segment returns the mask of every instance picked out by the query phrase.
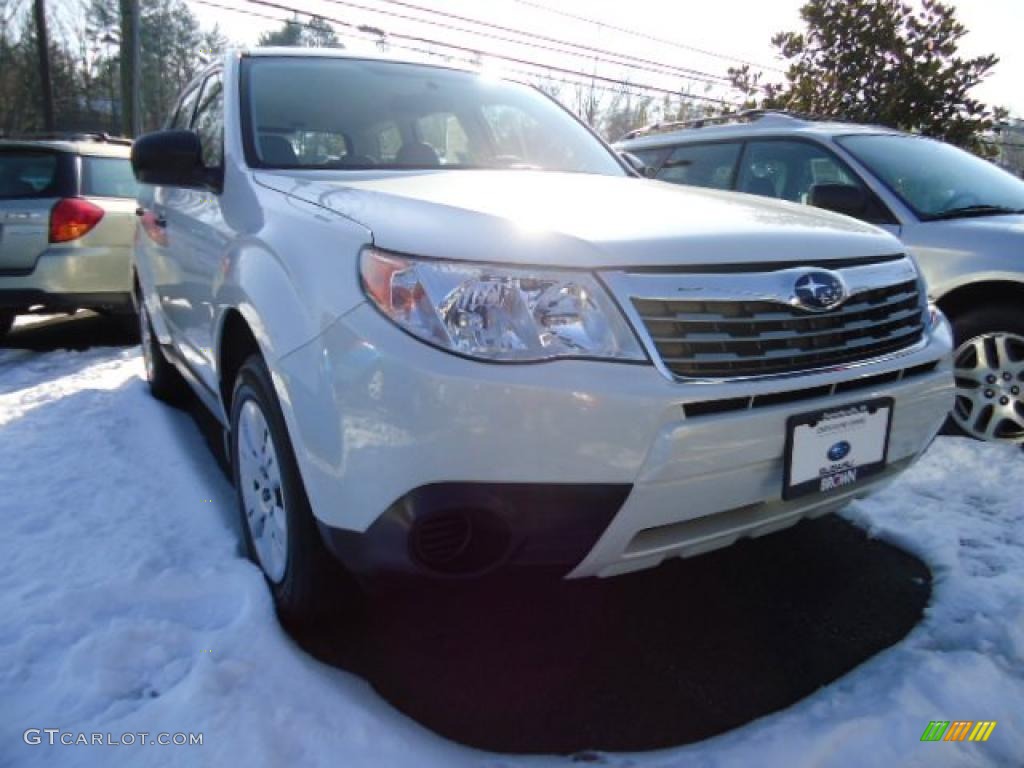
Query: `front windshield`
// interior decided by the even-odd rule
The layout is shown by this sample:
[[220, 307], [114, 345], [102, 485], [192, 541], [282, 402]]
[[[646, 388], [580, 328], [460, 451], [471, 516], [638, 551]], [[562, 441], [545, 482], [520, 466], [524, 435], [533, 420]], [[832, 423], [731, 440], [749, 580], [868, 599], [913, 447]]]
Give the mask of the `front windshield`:
[[243, 76], [248, 98], [247, 142], [250, 152], [262, 167], [314, 169], [471, 169], [488, 168], [549, 170], [625, 176], [626, 172], [612, 154], [585, 128], [554, 102], [528, 86], [461, 71], [423, 65], [342, 58], [254, 57], [245, 61]]
[[837, 141], [891, 189], [923, 220], [950, 218], [959, 215], [981, 215], [1024, 212], [1024, 182], [990, 163], [951, 145], [922, 137], [899, 135], [869, 134], [838, 137]]

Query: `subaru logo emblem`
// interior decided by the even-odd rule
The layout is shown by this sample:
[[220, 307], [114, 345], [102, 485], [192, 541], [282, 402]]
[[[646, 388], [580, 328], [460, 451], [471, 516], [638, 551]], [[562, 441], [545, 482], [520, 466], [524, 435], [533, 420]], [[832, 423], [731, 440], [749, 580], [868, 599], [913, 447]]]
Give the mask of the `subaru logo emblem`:
[[811, 311], [826, 311], [834, 308], [841, 304], [847, 297], [847, 289], [841, 278], [835, 273], [823, 271], [806, 272], [798, 278], [794, 285], [794, 292], [795, 302], [799, 307]]
[[828, 459], [833, 462], [838, 462], [848, 456], [851, 450], [851, 446], [849, 442], [845, 441], [840, 441], [831, 446], [828, 450], [827, 455]]

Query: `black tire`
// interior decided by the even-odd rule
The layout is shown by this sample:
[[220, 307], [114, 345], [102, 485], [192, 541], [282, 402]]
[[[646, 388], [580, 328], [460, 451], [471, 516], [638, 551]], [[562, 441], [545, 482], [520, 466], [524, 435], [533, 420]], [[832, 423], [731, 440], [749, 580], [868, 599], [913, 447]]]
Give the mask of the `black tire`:
[[[959, 350], [962, 344], [979, 336], [994, 333], [1009, 333], [1024, 337], [1024, 310], [1009, 304], [996, 304], [992, 305], [976, 307], [960, 313], [951, 319], [954, 338], [954, 349]], [[950, 415], [943, 428], [943, 434], [975, 438], [963, 430]]]
[[124, 312], [113, 315], [114, 320], [123, 333], [127, 344], [135, 344], [140, 342], [140, 319], [135, 313]]
[[16, 315], [15, 311], [5, 310], [0, 310], [0, 339], [2, 339], [10, 330], [13, 325]]
[[157, 399], [169, 403], [177, 403], [185, 393], [187, 385], [180, 373], [166, 357], [155, 335], [153, 334], [147, 309], [140, 303], [138, 318], [138, 332], [143, 351], [146, 375], [151, 394]]
[[[317, 528], [297, 465], [282, 413], [265, 363], [257, 353], [245, 360], [235, 380], [231, 404], [231, 427], [229, 445], [232, 473], [237, 493], [240, 524], [247, 554], [264, 572], [282, 622], [290, 626], [304, 626], [351, 616], [362, 603], [362, 596], [354, 581], [327, 550]], [[240, 422], [243, 409], [249, 400], [254, 401], [264, 417], [276, 453], [287, 526], [286, 562], [283, 576], [277, 583], [269, 577], [259, 558], [247, 517], [240, 476]]]

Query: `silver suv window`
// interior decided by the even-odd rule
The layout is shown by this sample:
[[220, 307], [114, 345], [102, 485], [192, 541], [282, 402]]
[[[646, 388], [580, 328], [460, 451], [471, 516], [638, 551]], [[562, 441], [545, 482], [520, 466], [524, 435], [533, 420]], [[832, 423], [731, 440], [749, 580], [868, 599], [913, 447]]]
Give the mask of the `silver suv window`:
[[193, 130], [199, 135], [202, 152], [203, 165], [207, 168], [218, 168], [222, 165], [223, 153], [223, 96], [222, 79], [220, 73], [214, 73], [206, 80], [193, 122]]
[[929, 220], [965, 215], [1024, 212], [1024, 182], [986, 161], [948, 144], [921, 137], [898, 135], [870, 134], [837, 137], [836, 141], [880, 179], [922, 219]]
[[68, 188], [68, 165], [61, 153], [43, 150], [39, 151], [28, 149], [0, 150], [0, 199], [33, 198], [43, 198], [56, 197], [73, 193]]
[[82, 156], [82, 194], [89, 197], [136, 198], [138, 189], [129, 158], [121, 158]]
[[817, 184], [837, 184], [860, 187], [859, 183], [852, 175], [842, 168], [830, 153], [814, 144], [804, 141], [771, 140], [771, 141], [749, 141], [740, 169], [738, 191], [786, 200], [793, 202], [807, 203], [811, 187]]
[[425, 65], [338, 58], [255, 57], [243, 60], [243, 116], [248, 162], [259, 167], [290, 168], [435, 168], [439, 169], [488, 168], [550, 170], [626, 176], [626, 171], [611, 151], [562, 107], [533, 88], [517, 83], [487, 78], [473, 73]]
[[657, 174], [658, 179], [673, 183], [727, 190], [733, 187], [736, 168], [742, 144], [737, 143], [718, 143], [695, 145], [684, 145], [676, 148], [663, 163]]
[[168, 123], [168, 129], [177, 130], [186, 130], [190, 127], [197, 100], [199, 96], [199, 86], [197, 85], [191, 88], [182, 96], [178, 106]]

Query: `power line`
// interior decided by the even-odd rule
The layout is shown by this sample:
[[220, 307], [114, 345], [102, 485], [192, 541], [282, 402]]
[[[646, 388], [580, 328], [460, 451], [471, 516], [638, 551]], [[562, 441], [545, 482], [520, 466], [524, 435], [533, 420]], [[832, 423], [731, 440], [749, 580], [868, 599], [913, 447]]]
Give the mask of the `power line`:
[[[247, 9], [226, 5], [210, 0], [186, 0], [189, 2], [226, 11], [233, 12], [251, 17], [298, 27], [309, 29], [317, 29], [314, 25], [293, 19], [279, 17], [270, 15]], [[368, 37], [359, 39], [371, 39]]]
[[[418, 17], [359, 3], [352, 0], [325, 0], [331, 3], [414, 22], [436, 26], [482, 37], [578, 57], [590, 57], [596, 55], [621, 60], [608, 63], [665, 75], [674, 75], [716, 84], [731, 84], [728, 77], [696, 69], [663, 63], [631, 54], [622, 53], [568, 40], [562, 40], [539, 33], [518, 30], [492, 22], [434, 9], [404, 0], [377, 0], [377, 2], [401, 7], [443, 18], [447, 21]], [[502, 35], [464, 27], [451, 23], [451, 19], [532, 39], [519, 40]], [[537, 40], [555, 44], [558, 48], [535, 42]], [[575, 47], [576, 51], [564, 50]]]
[[[588, 82], [563, 76], [556, 79], [544, 72], [530, 71], [516, 68], [502, 67], [504, 73], [521, 75], [524, 79], [533, 80], [543, 77], [548, 77], [558, 84], [591, 88], [608, 93], [619, 93], [639, 98], [652, 98], [646, 85], [631, 83], [629, 87], [604, 85], [592, 81]], [[311, 29], [318, 29], [314, 25], [291, 18], [283, 18], [239, 7], [226, 5], [212, 0], [187, 0], [190, 2], [255, 18]], [[470, 58], [460, 57], [416, 46], [388, 41], [389, 46], [398, 49], [440, 58], [447, 62], [453, 61], [468, 65], [478, 65], [478, 61]], [[381, 42], [380, 34], [367, 32], [362, 27], [341, 23], [342, 26], [352, 27], [341, 34], [370, 42]], [[332, 19], [310, 12], [293, 9], [293, 13], [301, 14], [335, 23]], [[669, 95], [682, 99], [699, 98], [680, 92], [674, 92]], [[531, 62], [529, 65], [544, 70], [547, 65]]]
[[[311, 23], [299, 21], [293, 18], [284, 18], [248, 9], [227, 5], [211, 0], [186, 0], [189, 2], [217, 9], [236, 13], [255, 18], [317, 31], [319, 28]], [[376, 42], [381, 38], [375, 33], [362, 31], [357, 28], [346, 30], [343, 34], [354, 38], [371, 42]], [[325, 18], [313, 13], [295, 10], [295, 13], [301, 13], [312, 18]], [[398, 47], [425, 53], [430, 53], [425, 49], [421, 49], [405, 46], [395, 45]]]
[[[261, 0], [242, 0], [251, 3], [269, 6], [277, 9], [324, 20], [351, 30], [345, 33], [362, 40], [378, 42], [387, 37], [396, 37], [418, 40], [443, 47], [449, 47], [477, 54], [484, 52], [436, 41], [432, 41], [398, 33], [390, 33], [377, 29], [370, 33], [367, 27], [285, 5]], [[598, 85], [593, 79], [608, 80], [602, 77], [582, 72], [575, 72], [579, 77], [590, 78], [589, 82], [562, 77], [557, 79], [558, 83], [592, 88], [606, 92], [620, 93], [643, 98], [649, 98], [643, 91], [654, 91], [683, 99], [699, 99], [719, 102], [731, 106], [739, 105], [707, 97], [679, 92], [642, 84], [633, 84], [628, 81], [612, 80], [616, 87]], [[266, 20], [313, 29], [318, 29], [314, 25], [295, 20], [262, 14], [251, 10], [225, 5], [209, 0], [188, 0], [199, 4]], [[477, 60], [443, 54], [436, 51], [389, 41], [386, 43], [392, 47], [471, 65], [479, 64]], [[1024, 143], [1009, 142], [991, 138], [980, 138], [981, 141], [997, 148], [1024, 149]], [[519, 61], [528, 66], [549, 70], [571, 72], [540, 63], [520, 60], [496, 54], [486, 54], [498, 58]], [[546, 76], [539, 72], [503, 67], [503, 71], [522, 75], [532, 78]]]
[[[547, 63], [537, 62], [510, 55], [454, 43], [450, 43], [403, 32], [383, 32], [386, 38], [396, 38], [422, 44], [439, 46], [476, 56], [482, 55], [501, 61], [542, 69], [571, 77], [578, 77], [590, 81], [596, 81], [626, 88], [640, 88], [665, 95], [683, 97], [680, 91], [653, 85], [634, 83], [624, 79], [611, 77]], [[323, 19], [350, 29], [361, 30], [360, 26], [344, 20], [268, 0], [243, 0], [247, 3]], [[686, 98], [732, 107], [739, 106], [736, 102], [704, 95], [686, 94]]]
[[633, 36], [677, 48], [724, 60], [785, 74], [785, 70], [772, 66], [761, 64], [741, 58], [681, 43], [632, 29], [546, 6], [531, 0], [510, 0], [514, 2], [529, 7]]

